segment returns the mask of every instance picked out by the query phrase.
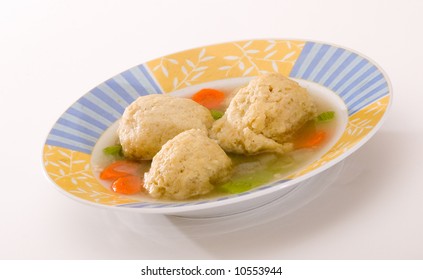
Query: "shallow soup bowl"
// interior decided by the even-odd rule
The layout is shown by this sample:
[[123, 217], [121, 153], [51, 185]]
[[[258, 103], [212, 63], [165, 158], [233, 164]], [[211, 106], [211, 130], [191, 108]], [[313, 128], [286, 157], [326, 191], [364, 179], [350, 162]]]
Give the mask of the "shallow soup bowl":
[[[352, 50], [326, 43], [297, 40], [274, 39], [270, 40], [250, 40], [225, 43], [197, 48], [161, 57], [139, 65], [120, 73], [89, 91], [67, 109], [53, 126], [47, 138], [43, 152], [43, 161], [47, 176], [62, 193], [81, 202], [110, 209], [135, 211], [141, 213], [162, 214], [192, 217], [214, 217], [231, 215], [260, 207], [282, 198], [294, 190], [308, 185], [302, 184], [348, 157], [374, 135], [381, 125], [391, 104], [392, 92], [389, 80], [381, 68], [368, 58]], [[336, 116], [336, 128], [328, 143], [303, 165], [282, 178], [241, 193], [189, 201], [165, 201], [155, 200], [142, 195], [131, 196], [116, 193], [99, 178], [96, 163], [103, 149], [115, 141], [118, 122], [125, 108], [139, 96], [157, 93], [168, 94], [188, 98], [202, 88], [212, 88], [227, 91], [246, 85], [253, 77], [270, 72], [278, 72], [293, 79], [306, 88], [314, 99], [322, 100], [332, 108]]]

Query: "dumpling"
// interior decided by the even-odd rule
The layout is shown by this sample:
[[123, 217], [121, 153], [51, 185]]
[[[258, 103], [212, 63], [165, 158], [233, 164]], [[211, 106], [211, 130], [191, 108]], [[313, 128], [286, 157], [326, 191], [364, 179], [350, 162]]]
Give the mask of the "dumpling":
[[182, 200], [197, 196], [206, 194], [214, 188], [214, 184], [228, 180], [231, 174], [232, 161], [214, 140], [210, 139], [204, 131], [197, 129], [193, 129], [181, 133], [171, 140], [166, 143], [153, 159], [149, 172], [145, 173], [144, 180], [144, 187], [153, 198], [164, 198], [176, 200]]
[[231, 101], [228, 108], [223, 117], [214, 123], [210, 133], [211, 137], [217, 140], [219, 144], [225, 151], [242, 154], [255, 154], [263, 152], [271, 152], [284, 153], [293, 149], [293, 144], [289, 142], [292, 135], [308, 121], [316, 116], [316, 108], [307, 90], [303, 88], [296, 82], [287, 78], [280, 74], [276, 73], [269, 73], [252, 80], [247, 86], [240, 89]]
[[142, 160], [151, 160], [166, 142], [182, 132], [194, 128], [206, 131], [212, 126], [213, 119], [208, 109], [190, 99], [182, 98], [161, 94], [150, 94], [152, 95], [142, 96], [137, 99], [126, 108], [119, 124], [118, 133], [124, 156], [131, 159]]

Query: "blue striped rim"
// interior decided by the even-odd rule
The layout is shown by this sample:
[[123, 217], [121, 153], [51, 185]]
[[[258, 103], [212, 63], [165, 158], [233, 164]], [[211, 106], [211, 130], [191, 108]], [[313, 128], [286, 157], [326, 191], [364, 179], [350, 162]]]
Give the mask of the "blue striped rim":
[[[56, 125], [54, 129], [59, 130], [57, 131], [61, 131], [74, 135], [78, 135], [78, 131], [73, 128], [74, 127], [65, 126], [59, 123], [56, 123]], [[96, 137], [97, 136], [93, 136], [96, 135], [94, 132], [93, 135], [86, 134], [84, 139], [93, 142], [97, 142], [99, 135]]]
[[[353, 65], [353, 62], [355, 62], [357, 58], [357, 55], [355, 54], [344, 52], [344, 55], [348, 55], [345, 60], [342, 60], [344, 56], [340, 57], [340, 61], [335, 61], [335, 62], [332, 69], [332, 67], [328, 68], [331, 73], [331, 75], [327, 79], [322, 81], [322, 82], [325, 86], [329, 86], [330, 85], [334, 82], [336, 78], [340, 76], [339, 74], [343, 72], [347, 67]], [[341, 63], [338, 65], [336, 64]]]
[[362, 83], [351, 88], [357, 88], [357, 86], [361, 86], [355, 91], [351, 91], [350, 89], [350, 94], [345, 94], [341, 93], [341, 95], [344, 99], [344, 101], [349, 105], [350, 101], [356, 99], [356, 97], [364, 92], [369, 88], [376, 85], [381, 82], [383, 83], [383, 77], [380, 73], [375, 77], [371, 77], [370, 75], [364, 78]]
[[137, 78], [141, 77], [140, 81], [141, 80], [144, 78], [148, 80], [144, 83], [147, 85], [150, 85], [152, 88], [148, 90], [154, 93], [161, 93], [162, 91], [161, 89], [152, 77], [152, 75], [148, 72], [147, 67], [143, 65], [139, 65], [138, 67], [134, 67], [133, 70], [133, 72], [137, 73], [137, 70], [141, 71], [141, 76], [140, 74]]
[[384, 78], [383, 73], [374, 65], [366, 59], [353, 52], [340, 48], [325, 44], [311, 42], [307, 42], [304, 47], [293, 68], [290, 74], [291, 77], [313, 81], [323, 85], [329, 88], [340, 96], [344, 100], [351, 115], [373, 102], [389, 93], [388, 83]]
[[313, 59], [310, 63], [309, 67], [307, 68], [306, 69], [303, 75], [304, 79], [308, 79], [310, 75], [316, 67], [320, 61], [325, 55], [330, 48], [328, 45], [322, 45]]
[[301, 55], [310, 53], [311, 50], [313, 46], [312, 44], [307, 43], [303, 48], [303, 49], [300, 56], [298, 57], [296, 62], [291, 71], [291, 76], [295, 77], [295, 76], [299, 75], [298, 72], [303, 64], [305, 64], [304, 60], [306, 59], [307, 55]]
[[129, 104], [134, 101], [136, 97], [130, 94], [121, 86], [116, 79], [119, 75], [107, 81], [104, 83], [108, 86], [121, 97]]
[[68, 119], [69, 118], [61, 117], [63, 118], [59, 119], [55, 126], [56, 128], [57, 124], [59, 124], [74, 130], [83, 134], [84, 134], [95, 137], [99, 137], [101, 135], [99, 134], [98, 134], [93, 130], [88, 127], [85, 126]]
[[336, 64], [335, 63], [340, 57], [344, 52], [344, 50], [342, 49], [336, 49], [334, 53], [320, 70], [314, 79], [315, 80], [320, 82], [322, 78], [323, 78], [325, 74], [329, 73], [329, 71], [332, 65]]
[[375, 101], [388, 94], [390, 90], [386, 88], [384, 84], [381, 84], [381, 85], [374, 89], [367, 95], [363, 96], [355, 102], [348, 105], [351, 109], [350, 108], [350, 113], [353, 114], [361, 109], [363, 103], [371, 103]]
[[46, 142], [47, 145], [57, 146], [85, 153], [90, 154], [94, 146], [96, 141], [104, 131], [122, 115], [124, 108], [140, 96], [155, 93], [160, 93], [163, 91], [144, 65], [139, 65], [121, 73], [99, 85], [83, 96], [68, 109], [59, 119], [53, 127], [48, 136]]
[[66, 138], [73, 141], [82, 143], [83, 144], [90, 146], [92, 146], [96, 143], [79, 136], [78, 135], [69, 133], [64, 131], [53, 128], [50, 133], [53, 135], [54, 135], [58, 136], [62, 138]]
[[134, 89], [138, 92], [143, 93], [141, 92], [146, 92], [146, 90], [142, 84], [138, 81], [132, 73], [133, 72], [127, 71], [123, 73], [122, 74], [122, 75], [127, 82], [131, 85], [132, 85]]
[[[353, 76], [352, 74], [350, 78], [351, 82], [349, 83], [345, 83], [336, 88], [337, 91], [341, 97], [346, 98], [352, 93], [351, 91], [358, 86], [364, 84], [367, 80], [371, 80], [374, 76], [379, 74], [375, 69], [374, 67], [367, 69], [368, 67], [358, 70]], [[348, 81], [347, 79], [346, 82]]]
[[[71, 116], [75, 117], [73, 124], [73, 125], [77, 127], [76, 129], [79, 130], [83, 131], [85, 129], [87, 134], [92, 134], [93, 130], [100, 131], [94, 135], [93, 136], [102, 134], [100, 133], [106, 129], [107, 129], [107, 125], [106, 125], [99, 121], [95, 119], [95, 116], [91, 116], [85, 113], [80, 111], [74, 107], [70, 107], [65, 113], [59, 121], [64, 122], [66, 122], [65, 125], [68, 122], [72, 122], [72, 117], [70, 116], [66, 116], [66, 114], [73, 115]], [[80, 122], [80, 121], [84, 122], [85, 127], [74, 122]], [[97, 129], [90, 128], [85, 124], [88, 124], [97, 128]]]
[[91, 91], [93, 95], [107, 104], [108, 104], [117, 112], [121, 114], [123, 113], [124, 109], [124, 107], [122, 106], [112, 98], [104, 93], [101, 89], [97, 88], [95, 88]]
[[104, 109], [96, 104], [92, 101], [88, 99], [90, 96], [90, 94], [83, 96], [77, 102], [81, 104], [84, 107], [95, 113], [99, 116], [103, 117], [105, 119], [110, 122], [109, 124], [108, 122], [107, 127], [110, 123], [113, 123], [116, 119], [116, 117], [107, 110]]
[[[343, 77], [339, 80], [333, 88], [333, 90], [338, 91], [340, 87], [341, 87], [345, 86], [350, 79], [367, 64], [365, 60], [362, 60], [357, 64]], [[349, 86], [353, 87], [355, 84], [354, 82], [349, 84]], [[356, 82], [359, 82], [360, 80], [361, 79], [357, 79]]]

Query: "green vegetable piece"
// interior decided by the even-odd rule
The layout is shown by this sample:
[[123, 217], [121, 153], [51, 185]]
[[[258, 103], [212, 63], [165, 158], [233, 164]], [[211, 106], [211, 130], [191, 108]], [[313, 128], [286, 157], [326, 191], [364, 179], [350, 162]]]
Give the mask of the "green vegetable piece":
[[107, 147], [103, 149], [104, 154], [108, 155], [117, 156], [123, 156], [122, 147], [119, 143], [118, 145], [115, 145]]
[[333, 111], [326, 111], [328, 112], [324, 112], [320, 114], [316, 117], [316, 120], [319, 122], [324, 122], [329, 121], [335, 118], [335, 112]]
[[211, 111], [210, 109], [211, 114], [215, 121], [216, 120], [217, 120], [221, 118], [224, 114], [223, 112], [216, 110], [212, 109]]
[[229, 181], [220, 186], [219, 185], [219, 189], [225, 192], [235, 194], [244, 192], [249, 190], [253, 188], [264, 184], [268, 182], [273, 179], [274, 173], [267, 170], [262, 170], [258, 172], [253, 174], [248, 174], [242, 175], [238, 177], [233, 178]]

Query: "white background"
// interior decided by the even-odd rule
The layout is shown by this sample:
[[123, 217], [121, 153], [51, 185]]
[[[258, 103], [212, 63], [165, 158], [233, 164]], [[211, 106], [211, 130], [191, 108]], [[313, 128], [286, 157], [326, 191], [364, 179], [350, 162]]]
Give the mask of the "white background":
[[[423, 1], [372, 1], [368, 0], [340, 1], [221, 1], [162, 1], [0, 1], [0, 215], [0, 259], [311, 259], [423, 259], [423, 201], [422, 164], [423, 122], [421, 118], [423, 99], [422, 83], [423, 45]], [[163, 231], [158, 239], [133, 230], [118, 221], [106, 210], [83, 205], [62, 195], [43, 174], [41, 155], [45, 139], [52, 126], [64, 111], [85, 92], [118, 73], [138, 64], [166, 54], [204, 45], [252, 38], [296, 38], [323, 41], [355, 49], [376, 61], [389, 74], [394, 90], [394, 102], [387, 120], [377, 134], [347, 161], [349, 167], [334, 184], [310, 204], [287, 216], [265, 225], [233, 233], [203, 238], [177, 238]]]

